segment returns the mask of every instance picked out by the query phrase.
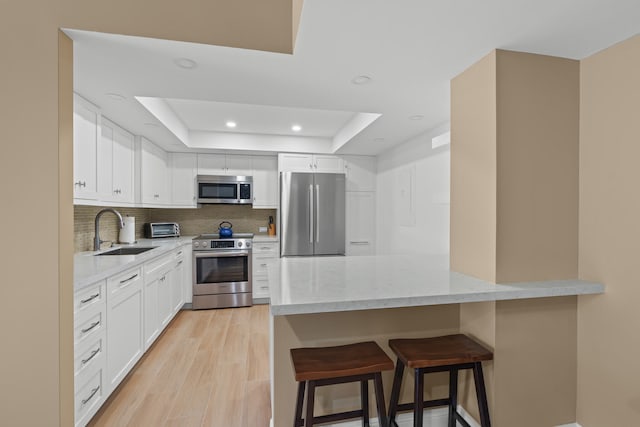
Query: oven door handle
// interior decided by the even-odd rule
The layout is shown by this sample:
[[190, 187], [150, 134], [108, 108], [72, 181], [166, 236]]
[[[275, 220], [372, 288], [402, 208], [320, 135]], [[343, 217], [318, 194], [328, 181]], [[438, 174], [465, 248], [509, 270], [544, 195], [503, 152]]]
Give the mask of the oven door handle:
[[194, 257], [197, 258], [226, 257], [243, 256], [249, 256], [249, 251], [202, 251], [198, 252], [194, 252]]

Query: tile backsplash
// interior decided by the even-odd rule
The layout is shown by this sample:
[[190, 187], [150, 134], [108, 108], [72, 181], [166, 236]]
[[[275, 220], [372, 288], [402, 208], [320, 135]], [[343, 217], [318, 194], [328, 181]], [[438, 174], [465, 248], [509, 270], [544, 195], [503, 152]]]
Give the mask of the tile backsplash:
[[[234, 232], [251, 232], [255, 234], [267, 234], [258, 232], [260, 226], [266, 227], [268, 223], [268, 217], [273, 216], [276, 220], [276, 209], [254, 209], [249, 205], [221, 205], [204, 205], [196, 209], [132, 208], [118, 207], [114, 208], [124, 216], [134, 216], [136, 225], [136, 239], [142, 238], [144, 234], [143, 228], [145, 222], [178, 222], [180, 226], [182, 235], [194, 235], [216, 232], [221, 221], [228, 221], [232, 223]], [[95, 215], [104, 207], [74, 205], [74, 244], [76, 252], [93, 250], [94, 228]], [[117, 242], [119, 232], [117, 218], [109, 212], [101, 216], [100, 227], [100, 235], [103, 240]]]

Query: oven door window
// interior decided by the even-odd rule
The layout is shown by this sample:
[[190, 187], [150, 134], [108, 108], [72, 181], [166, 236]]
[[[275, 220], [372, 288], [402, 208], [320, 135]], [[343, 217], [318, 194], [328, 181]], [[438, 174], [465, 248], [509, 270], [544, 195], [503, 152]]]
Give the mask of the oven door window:
[[199, 198], [204, 199], [238, 199], [238, 185], [234, 183], [199, 183]]
[[249, 279], [248, 256], [242, 255], [243, 256], [201, 257], [196, 259], [197, 284], [238, 282], [247, 282]]

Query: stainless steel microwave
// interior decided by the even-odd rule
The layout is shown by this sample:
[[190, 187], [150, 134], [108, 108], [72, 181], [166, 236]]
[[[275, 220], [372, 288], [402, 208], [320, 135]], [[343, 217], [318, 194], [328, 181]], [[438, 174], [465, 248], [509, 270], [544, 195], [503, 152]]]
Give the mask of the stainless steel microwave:
[[198, 196], [197, 201], [201, 204], [250, 204], [253, 202], [252, 181], [252, 176], [229, 176], [207, 175], [197, 175], [197, 190]]

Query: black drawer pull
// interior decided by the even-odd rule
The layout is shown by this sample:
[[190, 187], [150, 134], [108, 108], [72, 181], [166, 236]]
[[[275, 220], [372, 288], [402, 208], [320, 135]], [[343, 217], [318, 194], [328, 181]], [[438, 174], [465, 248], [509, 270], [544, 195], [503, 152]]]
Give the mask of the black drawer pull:
[[90, 297], [86, 299], [81, 300], [81, 303], [84, 304], [89, 302], [100, 296], [100, 293], [96, 293], [98, 294], [93, 295]]
[[82, 333], [86, 333], [90, 331], [100, 324], [100, 321], [97, 321], [94, 323], [89, 327], [85, 329], [81, 329]]
[[93, 398], [100, 388], [99, 384], [97, 387], [92, 390], [90, 394], [87, 398], [82, 400], [82, 405], [84, 405], [90, 401]]

